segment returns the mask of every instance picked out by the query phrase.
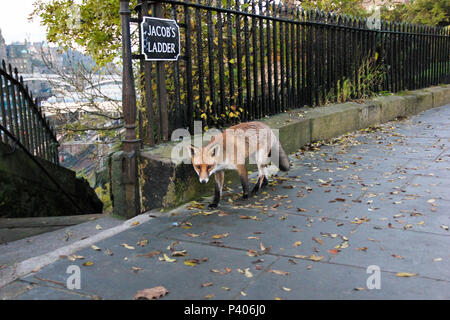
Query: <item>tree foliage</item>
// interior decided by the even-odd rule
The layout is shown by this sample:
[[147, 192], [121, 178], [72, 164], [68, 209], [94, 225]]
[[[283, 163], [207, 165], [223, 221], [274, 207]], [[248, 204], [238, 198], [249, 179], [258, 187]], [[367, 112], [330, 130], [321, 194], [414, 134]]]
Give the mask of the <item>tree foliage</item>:
[[[36, 0], [34, 3], [34, 9], [30, 16], [30, 20], [37, 16], [41, 18], [41, 23], [46, 29], [48, 42], [55, 44], [63, 50], [72, 49], [82, 49], [85, 54], [92, 56], [99, 67], [101, 67], [110, 62], [120, 55], [121, 39], [119, 4], [119, 0], [83, 0], [79, 5], [73, 0]], [[136, 0], [132, 0], [131, 6], [136, 5]]]
[[395, 3], [391, 0], [387, 0], [384, 4], [381, 11], [384, 19], [397, 22], [404, 22], [437, 26], [448, 26], [450, 23], [450, 0], [413, 0], [409, 3]]

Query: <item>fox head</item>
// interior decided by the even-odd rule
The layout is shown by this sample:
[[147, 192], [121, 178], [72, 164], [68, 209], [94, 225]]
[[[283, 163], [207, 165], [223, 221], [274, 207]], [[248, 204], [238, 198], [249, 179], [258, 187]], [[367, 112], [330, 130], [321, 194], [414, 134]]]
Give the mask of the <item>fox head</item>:
[[201, 148], [197, 148], [193, 145], [187, 146], [190, 153], [192, 165], [193, 165], [194, 169], [198, 175], [200, 183], [206, 183], [209, 181], [209, 177], [215, 172], [218, 164], [218, 160], [220, 149], [220, 144], [213, 144]]

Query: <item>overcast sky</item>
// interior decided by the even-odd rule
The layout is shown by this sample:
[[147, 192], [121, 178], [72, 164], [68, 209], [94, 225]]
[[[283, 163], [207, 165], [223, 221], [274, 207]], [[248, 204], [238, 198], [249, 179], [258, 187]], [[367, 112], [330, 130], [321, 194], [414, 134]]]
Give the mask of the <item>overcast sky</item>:
[[0, 28], [7, 44], [17, 41], [23, 42], [26, 39], [33, 42], [45, 40], [45, 28], [40, 26], [38, 19], [36, 19], [31, 23], [28, 18], [33, 9], [33, 2], [36, 0], [0, 0]]

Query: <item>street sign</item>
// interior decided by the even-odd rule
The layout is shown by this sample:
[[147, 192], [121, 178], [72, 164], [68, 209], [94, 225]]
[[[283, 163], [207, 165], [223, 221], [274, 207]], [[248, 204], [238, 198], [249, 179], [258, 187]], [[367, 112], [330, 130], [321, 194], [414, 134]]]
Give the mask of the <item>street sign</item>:
[[147, 61], [177, 61], [180, 54], [180, 34], [179, 27], [175, 20], [157, 18], [145, 16], [141, 24], [141, 43], [142, 53]]

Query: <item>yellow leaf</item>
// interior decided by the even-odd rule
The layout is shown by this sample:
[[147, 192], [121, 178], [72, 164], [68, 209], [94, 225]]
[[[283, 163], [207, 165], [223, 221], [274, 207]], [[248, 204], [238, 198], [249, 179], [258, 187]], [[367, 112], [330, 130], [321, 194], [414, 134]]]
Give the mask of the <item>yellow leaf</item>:
[[164, 257], [159, 257], [159, 260], [162, 261], [171, 262], [175, 262], [176, 260], [177, 259], [172, 259], [167, 256], [168, 255], [164, 253], [163, 256]]
[[97, 251], [101, 251], [102, 250], [98, 247], [94, 245], [91, 246], [92, 249]]
[[310, 260], [315, 261], [320, 261], [325, 257], [323, 256], [317, 256], [313, 254], [309, 257]]
[[136, 248], [125, 243], [122, 243], [121, 245], [126, 248], [130, 250], [134, 250]]
[[229, 235], [229, 233], [223, 233], [225, 234], [221, 234], [213, 235], [212, 238], [215, 239], [220, 239], [226, 237], [230, 236]]
[[398, 277], [410, 277], [415, 276], [418, 274], [416, 273], [400, 272], [395, 275]]
[[185, 260], [184, 263], [185, 265], [190, 266], [192, 267], [197, 265], [197, 263], [191, 260]]
[[90, 261], [85, 261], [87, 262], [83, 263], [83, 266], [90, 266], [94, 265], [94, 262]]
[[303, 243], [301, 241], [297, 241], [294, 243], [294, 247], [297, 247], [301, 245]]

